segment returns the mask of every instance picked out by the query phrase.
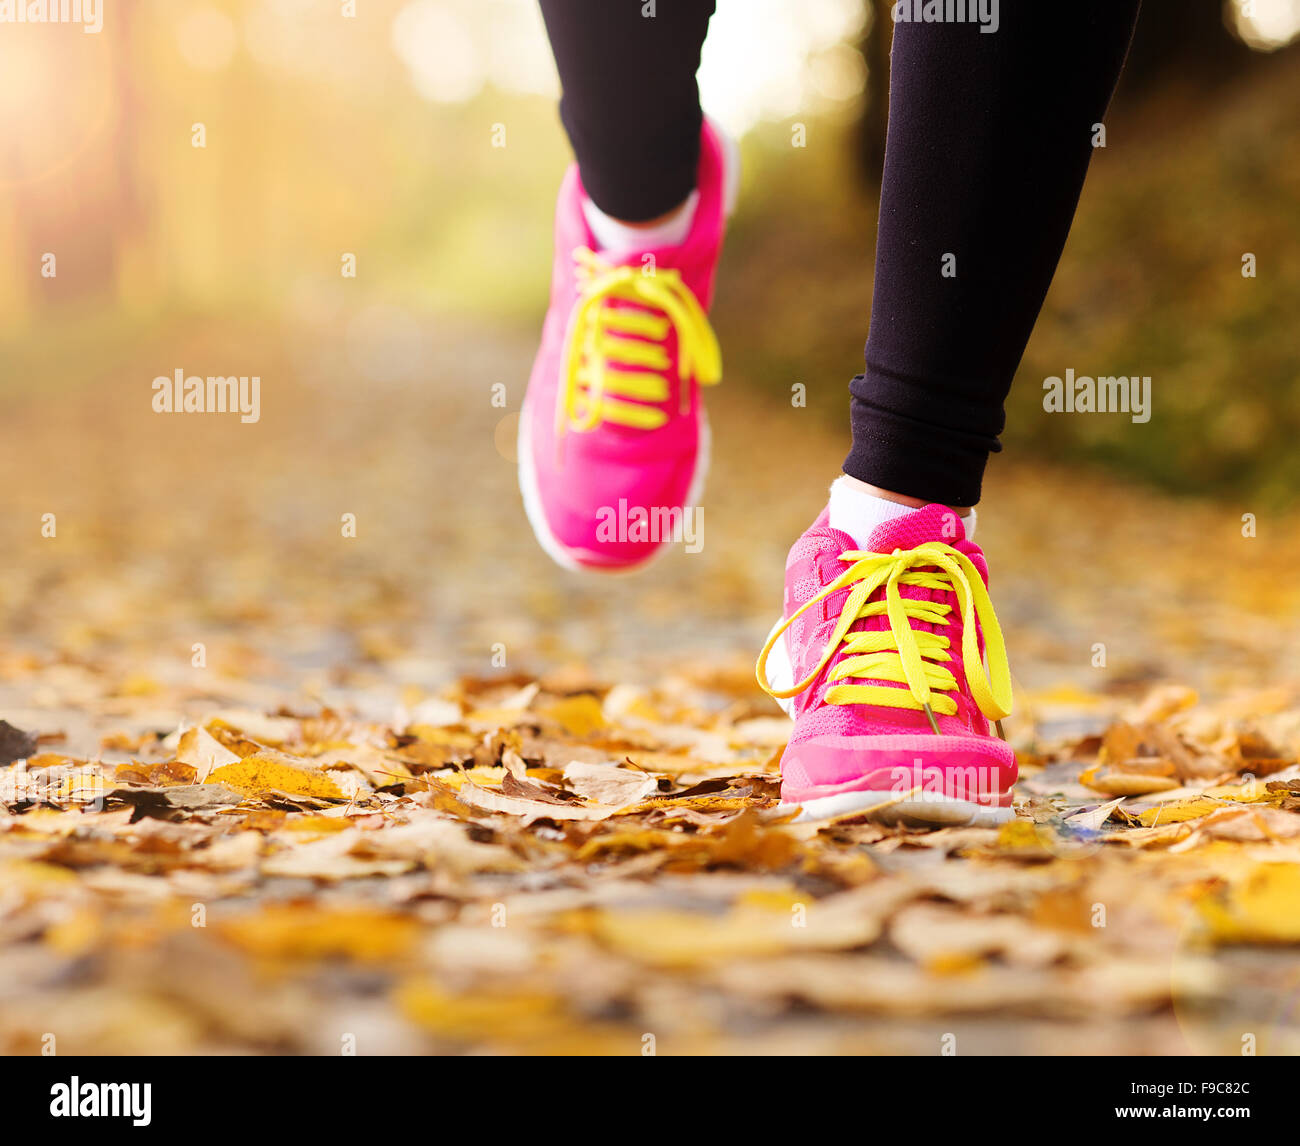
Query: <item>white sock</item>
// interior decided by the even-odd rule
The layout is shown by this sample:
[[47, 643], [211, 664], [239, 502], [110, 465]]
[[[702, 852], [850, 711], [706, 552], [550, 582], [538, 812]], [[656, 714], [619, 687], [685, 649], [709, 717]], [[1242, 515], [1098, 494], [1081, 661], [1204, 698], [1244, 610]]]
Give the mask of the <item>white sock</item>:
[[681, 245], [689, 234], [699, 197], [698, 191], [692, 191], [683, 204], [663, 220], [652, 227], [631, 226], [607, 215], [588, 198], [582, 198], [583, 214], [599, 249], [615, 257], [655, 248]]
[[[874, 529], [883, 523], [915, 512], [914, 508], [865, 492], [846, 475], [842, 475], [831, 484], [828, 508], [830, 526], [846, 533], [860, 546], [865, 545]], [[976, 523], [976, 511], [973, 506], [966, 515], [960, 517], [967, 539], [973, 539]]]

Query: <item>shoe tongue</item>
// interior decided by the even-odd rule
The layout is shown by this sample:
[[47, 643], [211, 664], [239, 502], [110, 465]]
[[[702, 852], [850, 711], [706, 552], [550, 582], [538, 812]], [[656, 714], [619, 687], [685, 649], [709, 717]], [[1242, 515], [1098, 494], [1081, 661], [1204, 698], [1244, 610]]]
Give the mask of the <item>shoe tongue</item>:
[[959, 515], [945, 505], [931, 504], [908, 514], [886, 521], [875, 527], [864, 545], [866, 551], [885, 554], [891, 553], [896, 549], [907, 550], [928, 542], [937, 541], [952, 545], [965, 539], [965, 531]]
[[[896, 550], [909, 550], [928, 542], [941, 542], [955, 547], [965, 541], [965, 531], [959, 515], [945, 505], [931, 504], [910, 513], [884, 522], [872, 530], [863, 549], [872, 553], [889, 554]], [[955, 592], [945, 589], [929, 589], [906, 585], [899, 590], [904, 597], [948, 603], [956, 608]], [[851, 626], [851, 632], [881, 631], [889, 628], [889, 621], [884, 615], [860, 619]], [[953, 639], [957, 637], [951, 627], [910, 619], [910, 627], [916, 631], [941, 632]], [[988, 573], [982, 556], [973, 545], [962, 545], [963, 551], [975, 550], [967, 553], [986, 582]], [[870, 599], [877, 601], [884, 599], [885, 590], [882, 585]]]

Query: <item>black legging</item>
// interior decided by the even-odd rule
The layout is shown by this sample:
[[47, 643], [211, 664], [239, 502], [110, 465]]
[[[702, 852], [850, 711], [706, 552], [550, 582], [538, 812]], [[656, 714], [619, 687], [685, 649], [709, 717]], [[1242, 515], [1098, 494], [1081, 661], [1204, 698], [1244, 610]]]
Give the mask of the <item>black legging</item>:
[[[1101, 122], [1127, 52], [1140, 0], [1093, 0], [1087, 5], [1063, 5], [1050, 0], [1001, 0], [997, 31], [983, 33], [976, 23], [896, 23], [893, 34], [889, 120], [877, 239], [875, 285], [864, 372], [850, 382], [853, 444], [843, 470], [856, 478], [898, 493], [956, 506], [976, 504], [989, 452], [1000, 450], [1004, 402], [1065, 243], [1093, 149], [1094, 125]], [[644, 15], [641, 0], [540, 0], [564, 90], [561, 111], [590, 198], [606, 213], [632, 222], [655, 218], [681, 203], [694, 185], [701, 116], [695, 75], [713, 0], [657, 0], [654, 17]]]

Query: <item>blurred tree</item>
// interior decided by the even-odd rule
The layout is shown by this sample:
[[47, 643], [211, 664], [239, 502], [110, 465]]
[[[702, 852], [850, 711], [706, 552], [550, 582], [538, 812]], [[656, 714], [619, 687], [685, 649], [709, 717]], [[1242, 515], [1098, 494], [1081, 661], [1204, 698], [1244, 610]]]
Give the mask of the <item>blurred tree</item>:
[[[1124, 101], [1145, 96], [1171, 83], [1207, 95], [1237, 78], [1262, 56], [1245, 44], [1229, 29], [1233, 0], [1143, 0], [1141, 13], [1117, 99]], [[859, 124], [859, 147], [862, 169], [869, 186], [878, 187], [883, 167], [888, 109], [889, 55], [892, 32], [892, 0], [862, 0], [871, 14], [859, 44], [867, 70], [866, 92]], [[1286, 50], [1294, 51], [1300, 40]]]
[[1118, 97], [1126, 99], [1170, 82], [1183, 83], [1203, 91], [1239, 76], [1259, 55], [1229, 30], [1233, 5], [1232, 0], [1142, 0], [1142, 7]]
[[136, 129], [140, 110], [139, 77], [148, 74], [135, 11], [125, 9], [105, 27], [104, 39], [60, 36], [56, 28], [41, 29], [45, 36], [33, 37], [28, 49], [40, 62], [34, 70], [43, 84], [37, 98], [55, 127], [31, 134], [38, 142], [57, 132], [65, 140], [56, 159], [41, 150], [34, 159], [15, 159], [11, 200], [17, 222], [23, 267], [40, 268], [47, 254], [55, 256], [51, 277], [29, 275], [24, 288], [32, 304], [53, 308], [110, 293], [117, 284], [122, 246], [138, 234], [144, 219], [134, 165], [137, 152]]

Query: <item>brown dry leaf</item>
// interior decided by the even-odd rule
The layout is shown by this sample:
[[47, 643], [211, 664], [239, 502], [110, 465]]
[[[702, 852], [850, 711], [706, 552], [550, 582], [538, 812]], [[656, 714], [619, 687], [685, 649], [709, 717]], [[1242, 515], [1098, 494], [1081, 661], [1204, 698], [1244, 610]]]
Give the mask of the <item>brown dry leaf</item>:
[[677, 776], [707, 775], [711, 771], [716, 771], [718, 767], [709, 762], [689, 754], [633, 750], [628, 755], [630, 762], [649, 773]]
[[1065, 822], [1073, 828], [1083, 828], [1095, 831], [1100, 830], [1113, 813], [1123, 805], [1125, 797], [1120, 797], [1096, 807], [1071, 814], [1065, 817]]
[[1120, 764], [1143, 754], [1143, 728], [1124, 722], [1118, 722], [1105, 729], [1098, 754], [1098, 761], [1102, 764]]
[[151, 733], [130, 734], [123, 732], [113, 732], [100, 737], [100, 745], [101, 751], [109, 751], [131, 753], [137, 753], [147, 744], [155, 743], [156, 737]]
[[1288, 811], [1300, 810], [1300, 781], [1291, 780], [1286, 782], [1276, 781], [1270, 781], [1265, 786], [1266, 797], [1277, 801], [1277, 806]]
[[577, 794], [594, 803], [617, 808], [624, 808], [638, 803], [657, 790], [657, 781], [654, 775], [639, 770], [611, 765], [572, 761], [563, 768], [563, 776], [566, 783]]
[[514, 873], [527, 870], [528, 865], [510, 850], [497, 844], [472, 840], [463, 824], [432, 813], [413, 812], [408, 822], [361, 834], [351, 846], [350, 853], [359, 858], [386, 860], [405, 860], [419, 863], [431, 869], [438, 868], [466, 875], [477, 873]]
[[279, 747], [300, 736], [301, 720], [286, 716], [268, 714], [254, 709], [239, 708], [222, 710], [212, 715], [204, 724], [212, 734], [225, 741], [224, 737], [228, 735], [233, 739], [250, 739], [264, 745]]
[[805, 954], [765, 960], [738, 960], [716, 973], [715, 981], [729, 992], [777, 1002], [792, 998], [831, 1012], [847, 1011], [900, 1016], [942, 1015], [958, 1011], [965, 1013], [993, 1012], [1015, 1006], [1024, 1007], [1043, 997], [1059, 999], [1058, 980], [1038, 974], [1031, 978], [1026, 969], [985, 965], [966, 968], [965, 974], [935, 974], [902, 960], [893, 960], [877, 955], [843, 955]]
[[538, 819], [547, 818], [555, 820], [595, 821], [606, 819], [615, 814], [617, 808], [600, 806], [545, 802], [537, 799], [510, 795], [472, 783], [464, 783], [459, 788], [457, 794], [460, 800], [471, 806], [493, 812], [498, 812], [521, 817], [525, 826]]
[[[1114, 768], [1098, 765], [1087, 770], [1079, 776], [1079, 784], [1107, 795], [1123, 797], [1144, 795], [1179, 788], [1179, 782], [1170, 774], [1162, 775], [1155, 772], [1120, 771]], [[1160, 765], [1171, 774], [1173, 770], [1171, 766]]]
[[1215, 839], [1246, 841], [1265, 841], [1293, 838], [1300, 835], [1300, 815], [1268, 807], [1248, 807], [1244, 808], [1223, 808], [1205, 819], [1199, 826], [1199, 833]]
[[168, 819], [180, 818], [181, 814], [205, 809], [228, 808], [238, 805], [244, 797], [234, 790], [219, 783], [122, 788], [108, 791], [105, 796], [107, 807], [111, 807], [127, 804], [137, 809], [137, 817], [149, 816]]
[[1279, 798], [1272, 784], [1265, 784], [1253, 779], [1242, 782], [1217, 786], [1206, 789], [1202, 794], [1207, 797], [1239, 803], [1266, 803], [1275, 801]]
[[1139, 725], [1159, 724], [1180, 713], [1195, 706], [1199, 699], [1197, 692], [1193, 689], [1186, 686], [1173, 684], [1165, 684], [1154, 688], [1134, 710], [1130, 717], [1133, 723]]
[[902, 888], [869, 885], [817, 901], [790, 895], [742, 900], [722, 916], [681, 911], [595, 911], [572, 918], [568, 926], [593, 936], [604, 945], [631, 958], [658, 966], [685, 968], [745, 957], [774, 955], [793, 951], [852, 949], [872, 942], [881, 932], [886, 913], [911, 892]]
[[268, 751], [268, 744], [260, 742], [244, 735], [241, 730], [228, 724], [220, 718], [211, 718], [201, 727], [228, 751], [240, 758]]
[[[1174, 730], [1163, 724], [1153, 723], [1132, 724], [1120, 722], [1109, 727], [1104, 734], [1098, 753], [1097, 764], [1103, 767], [1102, 776], [1108, 774], [1116, 778], [1110, 782], [1114, 785], [1134, 784], [1126, 778], [1135, 775], [1177, 776], [1183, 779], [1206, 778], [1222, 775], [1226, 769], [1220, 760], [1191, 750]], [[1106, 790], [1115, 795], [1141, 794], [1113, 787]]]
[[1267, 776], [1281, 771], [1296, 763], [1295, 757], [1287, 755], [1270, 743], [1267, 738], [1255, 731], [1247, 729], [1236, 732], [1229, 737], [1226, 743], [1217, 746], [1224, 754], [1231, 766], [1231, 770], [1261, 776]]
[[522, 758], [511, 749], [502, 754], [502, 765], [505, 771], [500, 788], [502, 795], [535, 801], [550, 805], [573, 806], [581, 803], [581, 798], [554, 781], [562, 779], [562, 774], [555, 770], [544, 768], [529, 769]]
[[794, 861], [796, 857], [804, 853], [806, 846], [798, 836], [785, 827], [767, 824], [753, 808], [749, 808], [723, 826], [720, 833], [706, 838], [716, 841], [710, 852], [711, 862], [748, 866], [758, 871], [777, 870]]
[[214, 769], [237, 762], [241, 756], [227, 748], [204, 727], [199, 726], [188, 729], [182, 733], [176, 754], [178, 760], [197, 769], [196, 783], [204, 783]]
[[187, 763], [175, 759], [152, 765], [146, 765], [136, 761], [115, 767], [113, 777], [118, 782], [160, 787], [174, 785], [184, 786], [199, 783], [199, 770]]
[[408, 858], [371, 858], [364, 854], [363, 834], [354, 827], [343, 832], [304, 842], [295, 842], [261, 862], [261, 870], [265, 875], [317, 879], [333, 881], [380, 876], [395, 876], [416, 867], [416, 861]]
[[372, 787], [381, 788], [411, 780], [413, 775], [406, 765], [395, 753], [366, 744], [332, 748], [312, 757], [313, 763], [323, 770], [354, 770], [362, 775]]
[[36, 735], [16, 727], [5, 720], [0, 720], [0, 766], [8, 765], [18, 760], [30, 758], [38, 751], [39, 740]]
[[1063, 934], [1043, 929], [1019, 916], [1010, 914], [988, 915], [970, 913], [960, 908], [924, 903], [904, 907], [889, 925], [889, 935], [895, 946], [920, 963], [935, 966], [950, 960], [962, 962], [1000, 956], [1014, 965], [1043, 966], [1060, 959], [1073, 945]]

